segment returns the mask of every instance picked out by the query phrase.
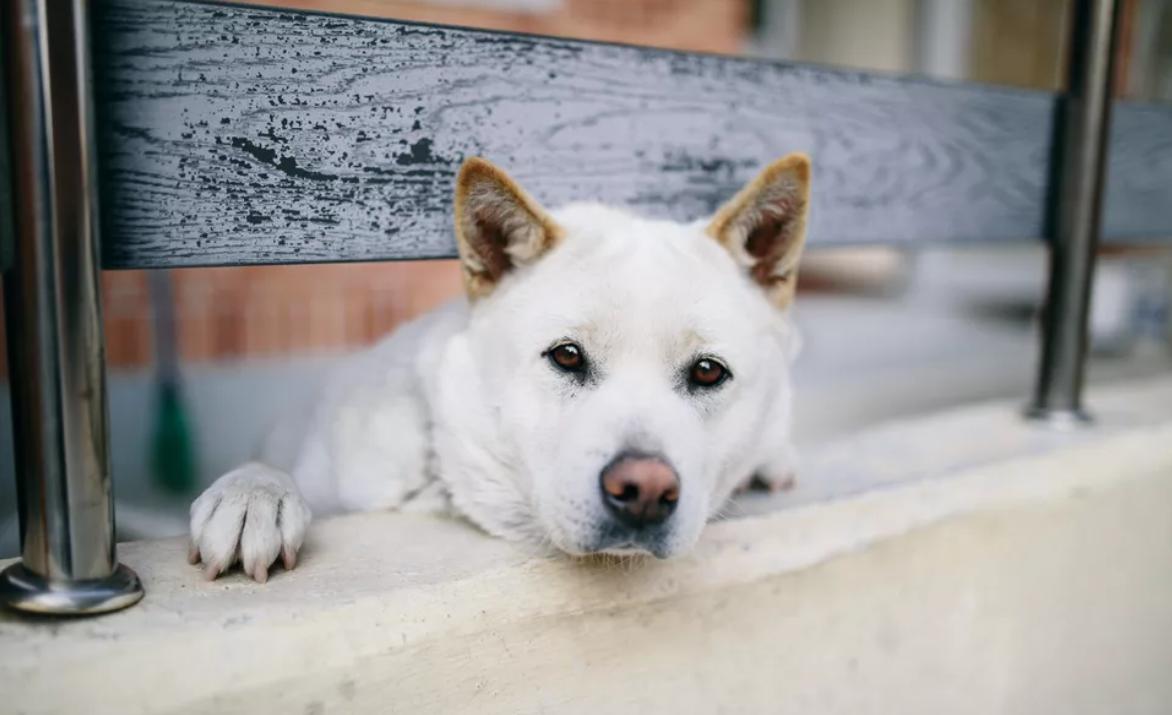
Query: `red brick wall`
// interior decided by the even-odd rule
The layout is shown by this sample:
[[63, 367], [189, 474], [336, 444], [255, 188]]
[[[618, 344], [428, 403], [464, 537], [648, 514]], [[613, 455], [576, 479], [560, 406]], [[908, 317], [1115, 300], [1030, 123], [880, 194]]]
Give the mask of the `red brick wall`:
[[[356, 264], [188, 269], [172, 271], [180, 354], [185, 360], [198, 361], [342, 349], [371, 342], [400, 323], [459, 293], [459, 274], [451, 261], [407, 264]], [[146, 273], [106, 273], [106, 322], [109, 357], [113, 364], [137, 365], [151, 358], [150, 340], [149, 311], [144, 316], [142, 306], [148, 306]]]
[[456, 5], [396, 0], [247, 0], [248, 4], [296, 8], [513, 31], [697, 51], [736, 53], [741, 50], [748, 22], [749, 8], [747, 0], [562, 0], [554, 11], [543, 13], [505, 12], [479, 9], [473, 1], [462, 7]]

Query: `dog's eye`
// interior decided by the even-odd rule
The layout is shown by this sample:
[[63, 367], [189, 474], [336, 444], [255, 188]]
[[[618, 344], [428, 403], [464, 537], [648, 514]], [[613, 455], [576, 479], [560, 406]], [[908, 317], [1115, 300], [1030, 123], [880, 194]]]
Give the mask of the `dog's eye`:
[[569, 372], [582, 372], [586, 366], [586, 360], [584, 352], [580, 346], [574, 343], [568, 342], [557, 345], [546, 351], [546, 355], [554, 366], [561, 370]]
[[703, 388], [714, 388], [729, 378], [729, 371], [721, 362], [712, 358], [702, 358], [697, 360], [691, 365], [688, 375], [689, 383], [693, 386]]

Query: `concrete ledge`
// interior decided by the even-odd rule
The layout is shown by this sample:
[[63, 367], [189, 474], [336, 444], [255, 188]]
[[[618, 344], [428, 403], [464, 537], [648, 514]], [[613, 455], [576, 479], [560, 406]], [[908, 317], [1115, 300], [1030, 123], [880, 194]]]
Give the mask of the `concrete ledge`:
[[94, 620], [46, 621], [0, 615], [0, 682], [5, 712], [524, 712], [711, 711], [823, 713], [1172, 712], [1172, 379], [1103, 389], [1093, 397], [1100, 423], [1090, 429], [1059, 433], [1020, 421], [1016, 404], [983, 405], [877, 428], [811, 454], [797, 492], [740, 504], [743, 516], [711, 525], [695, 554], [673, 562], [579, 561], [540, 555], [488, 538], [457, 522], [412, 515], [359, 515], [320, 522], [298, 569], [259, 587], [239, 576], [207, 584], [186, 562], [181, 539], [121, 545], [121, 558], [140, 573], [149, 591], [142, 605]]

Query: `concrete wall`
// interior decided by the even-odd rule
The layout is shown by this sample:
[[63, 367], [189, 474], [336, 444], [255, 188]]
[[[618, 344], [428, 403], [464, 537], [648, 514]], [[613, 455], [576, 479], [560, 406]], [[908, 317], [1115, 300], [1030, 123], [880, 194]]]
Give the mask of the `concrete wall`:
[[[988, 404], [878, 427], [811, 456], [796, 492], [741, 504], [745, 516], [711, 525], [695, 554], [672, 562], [577, 561], [540, 554], [489, 538], [458, 522], [418, 516], [375, 514], [332, 519], [317, 525], [299, 568], [258, 586], [238, 575], [207, 584], [185, 560], [181, 539], [123, 545], [122, 559], [142, 574], [149, 595], [129, 611], [97, 619], [55, 622], [0, 616], [0, 686], [6, 712], [298, 712], [628, 712], [632, 711], [830, 713], [1168, 713], [1172, 707], [1172, 444], [1172, 379], [1097, 390], [1093, 397], [1100, 419], [1095, 428], [1061, 433], [1019, 420], [1015, 403]], [[839, 497], [819, 497], [820, 481], [837, 482]]]

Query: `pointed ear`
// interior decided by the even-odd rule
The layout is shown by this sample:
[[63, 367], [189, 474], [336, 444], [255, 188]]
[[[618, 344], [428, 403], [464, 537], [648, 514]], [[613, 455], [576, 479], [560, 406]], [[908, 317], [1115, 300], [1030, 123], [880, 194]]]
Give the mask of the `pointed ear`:
[[792, 303], [796, 287], [798, 263], [804, 243], [809, 195], [810, 161], [805, 154], [794, 153], [773, 162], [716, 213], [706, 231], [730, 252], [736, 260], [766, 292], [770, 300], [779, 308], [785, 309]]
[[457, 177], [454, 202], [455, 230], [466, 291], [471, 299], [483, 297], [492, 291], [504, 275], [516, 267], [532, 263], [558, 243], [563, 232], [536, 202], [504, 172], [486, 160], [474, 156], [464, 162]]

